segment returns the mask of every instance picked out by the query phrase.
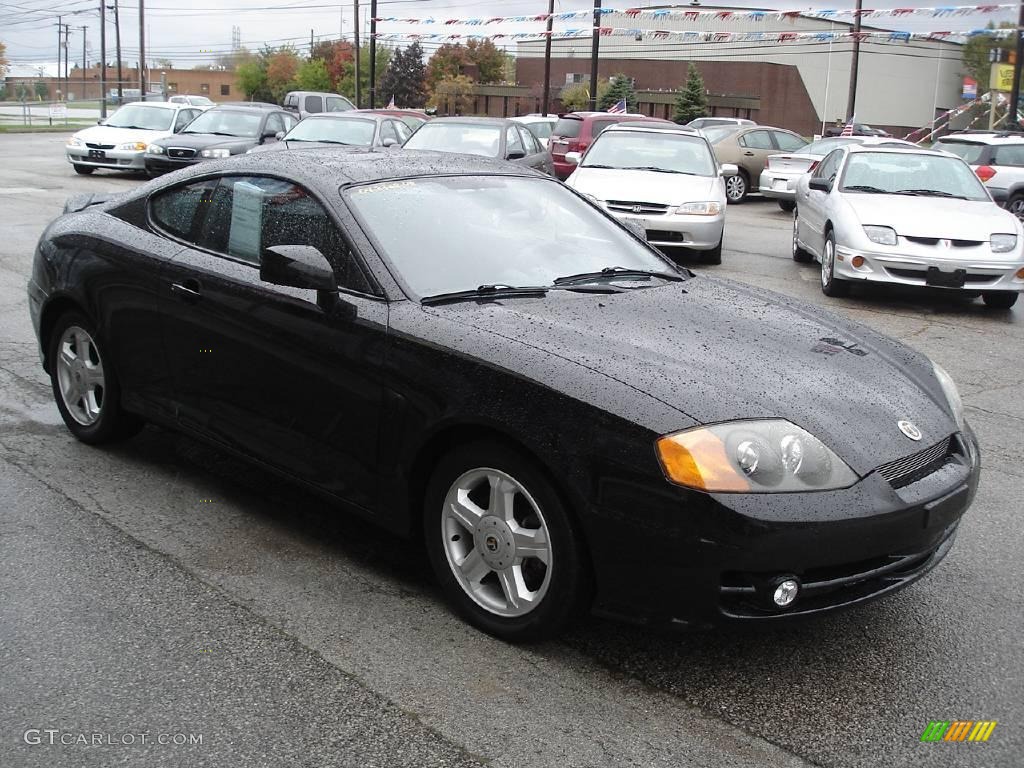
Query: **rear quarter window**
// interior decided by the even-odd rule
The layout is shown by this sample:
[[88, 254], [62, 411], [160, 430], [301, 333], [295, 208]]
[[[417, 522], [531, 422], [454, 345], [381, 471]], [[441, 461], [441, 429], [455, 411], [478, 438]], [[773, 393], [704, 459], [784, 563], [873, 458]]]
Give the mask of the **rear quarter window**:
[[1014, 166], [1019, 167], [1024, 166], [1024, 144], [1009, 145], [999, 146], [995, 148], [994, 153], [993, 163], [998, 166]]
[[608, 127], [620, 121], [614, 120], [594, 120], [591, 126], [591, 137], [595, 138]]
[[969, 164], [977, 164], [985, 150], [987, 145], [967, 142], [955, 141], [946, 141], [940, 140], [934, 144], [933, 148], [951, 153], [960, 157]]
[[552, 135], [565, 138], [578, 138], [582, 127], [582, 120], [578, 118], [560, 118], [552, 132]]

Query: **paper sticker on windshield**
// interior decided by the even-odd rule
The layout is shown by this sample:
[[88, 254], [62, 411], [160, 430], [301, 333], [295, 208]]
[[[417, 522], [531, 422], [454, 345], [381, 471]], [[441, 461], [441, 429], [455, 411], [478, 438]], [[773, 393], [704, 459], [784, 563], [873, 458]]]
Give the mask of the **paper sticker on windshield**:
[[355, 189], [355, 194], [364, 194], [406, 188], [414, 186], [413, 181], [401, 181], [399, 182], [391, 182], [359, 187]]

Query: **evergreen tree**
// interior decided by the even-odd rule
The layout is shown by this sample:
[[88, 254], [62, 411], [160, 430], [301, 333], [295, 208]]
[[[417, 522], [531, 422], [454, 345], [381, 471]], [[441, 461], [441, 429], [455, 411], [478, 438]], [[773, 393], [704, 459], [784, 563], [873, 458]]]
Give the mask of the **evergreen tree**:
[[598, 110], [604, 111], [625, 99], [627, 111], [631, 112], [636, 110], [638, 101], [636, 94], [630, 79], [623, 74], [617, 74], [612, 79], [609, 87], [600, 97], [598, 103]]
[[708, 116], [708, 101], [703, 79], [695, 65], [691, 61], [689, 65], [686, 87], [680, 92], [675, 105], [675, 110], [673, 119], [676, 123], [685, 124], [695, 119]]
[[426, 65], [424, 64], [422, 48], [417, 41], [403, 50], [396, 51], [381, 81], [379, 92], [379, 101], [386, 105], [393, 96], [396, 106], [406, 108], [422, 108], [426, 102]]

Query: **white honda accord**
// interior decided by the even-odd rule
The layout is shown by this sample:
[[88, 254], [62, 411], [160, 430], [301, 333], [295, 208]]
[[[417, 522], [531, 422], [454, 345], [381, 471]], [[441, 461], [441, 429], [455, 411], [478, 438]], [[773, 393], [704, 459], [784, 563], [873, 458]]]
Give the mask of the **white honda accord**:
[[962, 159], [946, 153], [914, 148], [845, 145], [831, 151], [814, 170], [798, 180], [792, 240], [792, 257], [798, 261], [820, 261], [822, 291], [829, 296], [845, 295], [854, 281], [869, 281], [941, 288], [980, 294], [988, 307], [1011, 308], [1024, 288], [1024, 230], [1019, 219], [994, 203], [985, 187]]
[[694, 129], [652, 122], [619, 123], [604, 130], [581, 159], [578, 153], [566, 153], [566, 159], [579, 165], [565, 183], [593, 200], [617, 219], [643, 227], [648, 242], [659, 247], [684, 247], [698, 252], [703, 263], [720, 264], [725, 217], [726, 199], [723, 177], [739, 172], [735, 165], [719, 165], [705, 137]]

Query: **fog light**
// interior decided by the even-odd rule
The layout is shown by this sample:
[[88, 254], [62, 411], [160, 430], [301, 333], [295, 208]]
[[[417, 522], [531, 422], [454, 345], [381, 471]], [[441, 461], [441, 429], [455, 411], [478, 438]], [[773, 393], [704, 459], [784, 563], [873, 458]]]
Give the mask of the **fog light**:
[[865, 260], [863, 256], [858, 255], [853, 258], [851, 263], [854, 268], [860, 268], [864, 264]]
[[794, 579], [788, 578], [779, 582], [776, 586], [773, 593], [773, 601], [775, 605], [781, 608], [787, 607], [794, 602], [799, 592], [800, 587], [798, 582]]
[[1024, 266], [1015, 273], [1015, 278], [1024, 280]]

